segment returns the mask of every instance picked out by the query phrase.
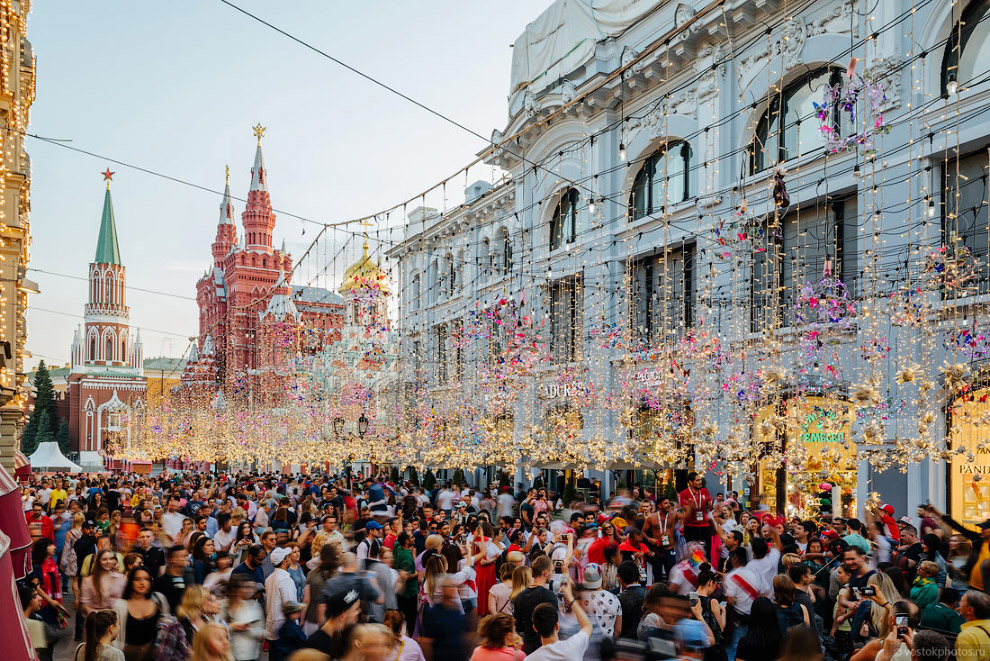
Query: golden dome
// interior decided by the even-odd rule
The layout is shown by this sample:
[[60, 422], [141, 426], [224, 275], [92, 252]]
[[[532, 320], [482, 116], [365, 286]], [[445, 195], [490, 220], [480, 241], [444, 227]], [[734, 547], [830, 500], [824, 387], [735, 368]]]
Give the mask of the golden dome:
[[362, 257], [345, 271], [343, 284], [337, 289], [340, 294], [356, 290], [367, 290], [378, 289], [388, 296], [391, 292], [387, 275], [369, 255], [367, 242], [364, 243]]

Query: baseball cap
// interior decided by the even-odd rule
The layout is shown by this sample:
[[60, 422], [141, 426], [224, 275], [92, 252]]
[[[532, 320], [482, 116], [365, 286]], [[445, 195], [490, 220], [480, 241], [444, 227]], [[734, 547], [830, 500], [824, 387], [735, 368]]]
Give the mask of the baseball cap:
[[704, 624], [698, 620], [688, 619], [683, 619], [674, 626], [674, 631], [677, 642], [686, 648], [697, 650], [705, 649], [709, 647], [709, 638]]
[[893, 506], [889, 504], [884, 504], [881, 509], [888, 514], [888, 515], [893, 516], [895, 510]]
[[355, 588], [350, 590], [342, 591], [333, 594], [326, 602], [325, 610], [328, 617], [332, 618], [339, 616], [351, 608], [354, 603], [358, 600], [358, 592]]
[[977, 527], [984, 530], [989, 529], [990, 529], [990, 519], [987, 519], [981, 523], [977, 524]]
[[94, 521], [90, 520], [86, 520], [82, 525], [82, 527], [94, 527], [95, 525]]
[[583, 587], [590, 589], [597, 589], [601, 588], [602, 582], [602, 571], [600, 567], [597, 563], [589, 563], [585, 568], [583, 574]]
[[368, 521], [365, 527], [367, 531], [367, 529], [381, 529], [384, 527], [376, 521], [372, 520]]
[[282, 563], [287, 556], [291, 553], [291, 549], [282, 547], [278, 547], [273, 550], [270, 555], [271, 562], [273, 566], [277, 566]]

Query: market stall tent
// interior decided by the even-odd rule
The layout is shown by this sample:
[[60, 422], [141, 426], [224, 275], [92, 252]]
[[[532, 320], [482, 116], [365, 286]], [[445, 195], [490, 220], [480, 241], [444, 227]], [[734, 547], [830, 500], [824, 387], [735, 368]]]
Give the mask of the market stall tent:
[[56, 442], [46, 442], [40, 444], [38, 448], [29, 458], [33, 470], [44, 471], [53, 471], [82, 472], [82, 467], [66, 458], [62, 453]]

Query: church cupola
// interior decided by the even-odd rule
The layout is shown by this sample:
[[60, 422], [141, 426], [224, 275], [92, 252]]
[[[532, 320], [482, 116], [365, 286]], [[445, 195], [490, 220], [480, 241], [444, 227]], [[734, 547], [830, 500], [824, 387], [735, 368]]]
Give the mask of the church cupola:
[[257, 145], [254, 163], [251, 173], [251, 183], [244, 212], [242, 214], [242, 222], [244, 229], [244, 241], [247, 250], [261, 251], [268, 253], [273, 253], [273, 234], [275, 223], [275, 216], [272, 210], [267, 185], [267, 178], [268, 174], [265, 168], [261, 144], [261, 140], [266, 129], [259, 124], [253, 128], [257, 141]]
[[234, 209], [231, 199], [229, 183], [229, 167], [227, 167], [225, 189], [220, 208], [220, 214], [215, 241], [212, 246], [212, 252], [215, 267], [222, 267], [224, 259], [237, 242], [237, 232], [234, 217]]

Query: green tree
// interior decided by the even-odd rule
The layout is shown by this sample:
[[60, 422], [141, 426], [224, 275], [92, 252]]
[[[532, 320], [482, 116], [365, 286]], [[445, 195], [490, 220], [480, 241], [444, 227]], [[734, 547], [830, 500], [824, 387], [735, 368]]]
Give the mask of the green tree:
[[417, 486], [419, 485], [419, 478], [417, 470], [413, 465], [408, 467], [409, 480], [411, 483]]
[[424, 477], [423, 483], [424, 489], [428, 490], [432, 490], [436, 483], [436, 478], [432, 470], [428, 469]]
[[394, 483], [398, 483], [400, 478], [399, 477], [399, 471], [397, 466], [393, 465], [390, 470], [389, 479]]
[[59, 423], [57, 432], [55, 436], [55, 442], [57, 442], [60, 450], [64, 455], [68, 455], [72, 451], [71, 444], [71, 439], [69, 431], [68, 423], [66, 419], [62, 419]]
[[[53, 385], [49, 371], [43, 359], [39, 364], [35, 374], [34, 383], [35, 394], [34, 401], [34, 409], [22, 435], [21, 443], [22, 453], [29, 455], [36, 450], [43, 437], [49, 440], [53, 440], [56, 432], [57, 419]], [[45, 424], [40, 424], [44, 418]]]

